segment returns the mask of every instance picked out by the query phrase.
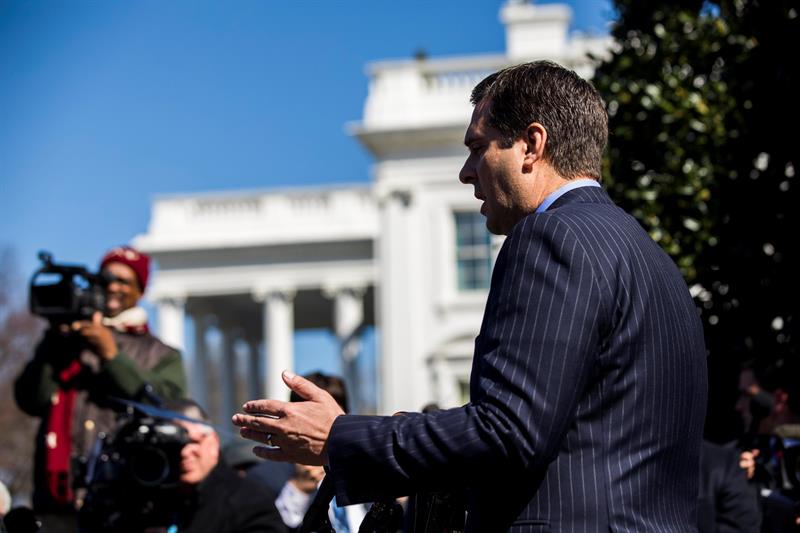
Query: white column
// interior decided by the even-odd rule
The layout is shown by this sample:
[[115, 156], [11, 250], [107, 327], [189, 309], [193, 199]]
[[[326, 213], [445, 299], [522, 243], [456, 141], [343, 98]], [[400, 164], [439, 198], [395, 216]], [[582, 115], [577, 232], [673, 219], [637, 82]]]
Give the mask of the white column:
[[357, 373], [357, 358], [361, 349], [360, 329], [364, 320], [364, 314], [363, 297], [366, 289], [360, 288], [342, 288], [332, 289], [328, 288], [323, 291], [326, 296], [334, 299], [334, 332], [338, 340], [343, 374], [349, 393], [350, 407], [353, 412], [357, 413], [360, 408], [361, 393]]
[[210, 408], [208, 400], [207, 355], [208, 353], [206, 339], [207, 330], [206, 315], [197, 313], [192, 316], [194, 327], [194, 354], [184, 354], [184, 361], [188, 361], [187, 370], [187, 376], [189, 380], [189, 396], [195, 400], [208, 411]]
[[226, 420], [240, 409], [236, 406], [235, 381], [235, 360], [234, 347], [236, 338], [231, 328], [223, 328], [221, 331], [222, 336], [220, 366], [221, 396], [221, 419]]
[[289, 392], [282, 380], [281, 375], [282, 371], [286, 369], [293, 370], [294, 363], [293, 350], [294, 321], [293, 312], [294, 291], [276, 291], [263, 294], [258, 293], [254, 296], [257, 301], [263, 301], [263, 322], [267, 368], [264, 394], [266, 398], [287, 400]]
[[185, 347], [184, 329], [185, 311], [185, 298], [166, 298], [157, 301], [158, 317], [158, 337], [165, 343], [182, 351]]
[[350, 362], [354, 360], [360, 350], [360, 344], [357, 333], [364, 320], [364, 314], [363, 297], [365, 292], [363, 288], [347, 288], [338, 290], [326, 291], [328, 295], [334, 299], [334, 332], [341, 345], [341, 352], [344, 362]]
[[449, 363], [445, 355], [441, 354], [436, 354], [432, 361], [432, 369], [435, 377], [436, 385], [435, 398], [440, 407], [445, 408], [453, 407], [458, 405], [460, 401], [456, 378], [451, 370]]
[[263, 385], [260, 370], [262, 367], [261, 363], [262, 355], [259, 349], [259, 342], [254, 339], [248, 339], [247, 344], [249, 353], [248, 376], [248, 399], [255, 399], [260, 397], [263, 392]]
[[415, 292], [421, 278], [416, 276], [416, 268], [423, 266], [414, 262], [421, 261], [417, 234], [412, 231], [411, 225], [412, 195], [407, 191], [393, 191], [382, 198], [381, 215], [381, 230], [378, 246], [378, 259], [381, 283], [378, 295], [378, 309], [381, 331], [381, 349], [378, 363], [379, 383], [379, 399], [378, 412], [382, 415], [404, 410], [409, 411], [419, 410], [421, 404], [415, 397], [421, 395], [416, 389], [427, 389], [424, 379], [418, 379], [418, 375], [424, 372], [424, 362], [420, 356], [415, 339], [424, 333], [415, 327], [421, 307], [415, 305]]

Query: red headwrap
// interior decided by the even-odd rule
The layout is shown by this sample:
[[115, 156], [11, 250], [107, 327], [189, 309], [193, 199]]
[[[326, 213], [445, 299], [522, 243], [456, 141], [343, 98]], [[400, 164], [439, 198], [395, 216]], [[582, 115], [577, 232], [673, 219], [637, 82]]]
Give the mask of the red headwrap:
[[100, 266], [101, 271], [107, 264], [114, 262], [125, 264], [131, 268], [135, 273], [139, 285], [142, 292], [145, 290], [149, 274], [149, 267], [150, 257], [129, 246], [121, 246], [112, 249], [105, 255], [101, 261]]

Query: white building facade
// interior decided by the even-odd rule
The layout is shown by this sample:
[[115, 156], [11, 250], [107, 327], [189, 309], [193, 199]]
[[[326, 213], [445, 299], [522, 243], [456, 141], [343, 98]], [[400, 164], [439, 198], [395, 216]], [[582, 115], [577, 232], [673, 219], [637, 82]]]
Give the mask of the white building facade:
[[[586, 54], [602, 57], [611, 46], [610, 38], [569, 35], [570, 9], [563, 4], [536, 5], [512, 0], [503, 6], [499, 15], [506, 28], [506, 54], [371, 63], [369, 90], [362, 121], [349, 125], [350, 131], [375, 158], [372, 184], [361, 186], [161, 197], [154, 202], [148, 232], [136, 238], [134, 244], [157, 259], [159, 267], [148, 293], [159, 309], [158, 331], [165, 341], [181, 348], [187, 345], [184, 328], [188, 316], [194, 324], [194, 351], [186, 356], [191, 395], [204, 403], [212, 392], [219, 394], [222, 412], [232, 413], [241, 397], [287, 397], [279, 371], [293, 367], [292, 338], [296, 329], [326, 328], [336, 333], [345, 369], [351, 369], [359, 352], [358, 336], [365, 326], [376, 325], [380, 333], [378, 411], [381, 415], [403, 410], [417, 410], [431, 401], [448, 408], [466, 402], [474, 339], [480, 326], [493, 259], [502, 241], [489, 236], [470, 188], [459, 183], [458, 174], [466, 155], [462, 139], [472, 111], [468, 96], [475, 84], [488, 74], [506, 66], [537, 59], [551, 59], [589, 78], [594, 67]], [[224, 352], [211, 380], [204, 334], [210, 322], [222, 333]], [[231, 371], [236, 345], [248, 352], [247, 384], [237, 383]]]

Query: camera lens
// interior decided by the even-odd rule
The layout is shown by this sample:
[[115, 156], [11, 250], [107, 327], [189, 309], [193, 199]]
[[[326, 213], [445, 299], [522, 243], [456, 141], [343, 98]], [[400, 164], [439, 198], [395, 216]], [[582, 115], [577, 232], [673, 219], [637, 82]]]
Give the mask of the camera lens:
[[167, 479], [170, 469], [169, 461], [167, 455], [161, 450], [151, 446], [147, 446], [137, 451], [130, 459], [130, 469], [132, 477], [139, 483], [144, 486], [158, 486]]

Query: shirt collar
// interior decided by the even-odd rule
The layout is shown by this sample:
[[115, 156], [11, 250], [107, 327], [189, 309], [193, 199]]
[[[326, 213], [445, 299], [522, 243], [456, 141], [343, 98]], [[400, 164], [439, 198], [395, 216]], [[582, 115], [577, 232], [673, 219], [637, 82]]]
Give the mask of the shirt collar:
[[579, 179], [574, 179], [563, 185], [548, 195], [535, 211], [537, 213], [541, 213], [547, 210], [556, 200], [569, 191], [582, 187], [601, 187], [600, 183], [594, 179], [584, 178]]

